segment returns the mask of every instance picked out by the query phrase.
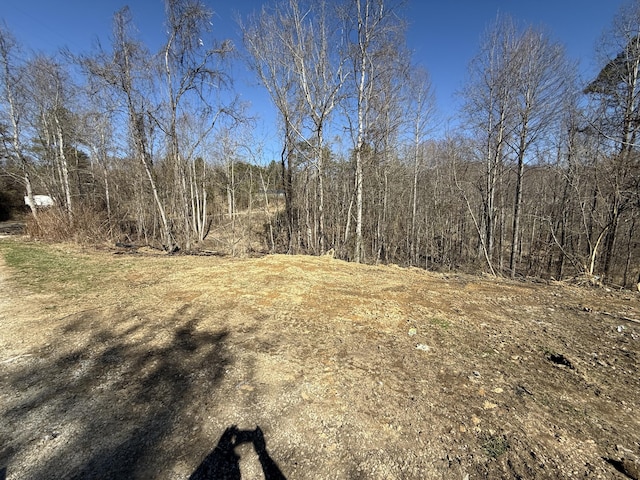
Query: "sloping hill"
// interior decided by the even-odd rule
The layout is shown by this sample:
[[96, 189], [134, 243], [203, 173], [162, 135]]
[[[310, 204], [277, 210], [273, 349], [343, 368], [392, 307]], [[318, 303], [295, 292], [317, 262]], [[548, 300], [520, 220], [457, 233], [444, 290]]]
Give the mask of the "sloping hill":
[[[0, 249], [5, 261], [0, 270], [0, 416], [0, 468], [6, 467], [7, 478], [198, 478], [207, 468], [219, 478], [237, 478], [238, 465], [244, 479], [261, 477], [266, 456], [254, 427], [262, 428], [267, 452], [287, 479], [638, 478], [640, 416], [640, 296], [634, 293], [582, 288], [559, 283], [537, 284], [399, 268], [354, 265], [324, 257], [271, 256], [255, 259], [118, 254], [114, 251], [83, 251], [71, 246], [47, 246], [2, 239]], [[244, 432], [226, 430], [235, 425]]]

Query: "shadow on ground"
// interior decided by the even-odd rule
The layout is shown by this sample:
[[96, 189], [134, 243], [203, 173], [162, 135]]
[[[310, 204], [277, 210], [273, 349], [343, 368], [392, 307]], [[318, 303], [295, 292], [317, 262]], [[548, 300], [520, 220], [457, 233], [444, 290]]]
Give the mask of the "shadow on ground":
[[196, 470], [189, 478], [189, 480], [242, 480], [239, 462], [240, 458], [235, 451], [236, 447], [244, 443], [252, 443], [259, 460], [265, 480], [286, 480], [277, 464], [271, 457], [266, 448], [266, 444], [262, 430], [258, 427], [254, 430], [240, 430], [234, 426], [226, 429], [213, 451], [207, 456]]
[[[177, 455], [190, 455], [167, 442], [166, 437], [197, 439], [203, 420], [191, 408], [195, 398], [211, 403], [220, 401], [217, 389], [227, 367], [233, 362], [226, 345], [228, 330], [213, 331], [198, 331], [198, 314], [189, 314], [185, 308], [175, 312], [170, 320], [156, 323], [143, 320], [142, 315], [120, 311], [115, 319], [112, 314], [86, 313], [67, 319], [60, 329], [59, 344], [47, 346], [31, 357], [3, 367], [0, 374], [5, 400], [0, 423], [0, 471], [5, 468], [7, 478], [28, 478], [36, 480], [66, 478], [74, 479], [93, 478], [127, 479], [169, 477], [163, 470], [174, 463]], [[186, 463], [195, 461], [186, 457]]]

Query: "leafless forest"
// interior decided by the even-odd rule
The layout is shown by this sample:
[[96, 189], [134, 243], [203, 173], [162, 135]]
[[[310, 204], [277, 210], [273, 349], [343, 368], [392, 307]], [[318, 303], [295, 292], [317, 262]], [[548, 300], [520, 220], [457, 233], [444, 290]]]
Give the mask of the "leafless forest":
[[[640, 128], [640, 1], [636, 0], [618, 12], [593, 55], [602, 67], [595, 78], [577, 78], [575, 63], [549, 33], [504, 16], [488, 27], [469, 66], [457, 128], [446, 131], [439, 122], [427, 67], [414, 64], [407, 42], [403, 7], [383, 0], [281, 0], [238, 22], [242, 45], [217, 38], [213, 13], [199, 0], [166, 0], [163, 48], [153, 52], [136, 37], [135, 19], [125, 7], [114, 15], [110, 39], [83, 52], [62, 51], [54, 56], [35, 54], [16, 42], [9, 25], [0, 26], [0, 211], [6, 218], [30, 197], [29, 234], [59, 240], [147, 244], [173, 252], [213, 251], [245, 256], [253, 251], [326, 254], [357, 262], [411, 265], [435, 270], [454, 269], [516, 277], [573, 278], [630, 287], [640, 280], [640, 169], [638, 139]], [[264, 88], [278, 113], [279, 158], [264, 158], [265, 144], [254, 133], [255, 119], [250, 117], [233, 80], [236, 64], [249, 69]], [[46, 209], [35, 206], [34, 195], [51, 195], [57, 205]]]

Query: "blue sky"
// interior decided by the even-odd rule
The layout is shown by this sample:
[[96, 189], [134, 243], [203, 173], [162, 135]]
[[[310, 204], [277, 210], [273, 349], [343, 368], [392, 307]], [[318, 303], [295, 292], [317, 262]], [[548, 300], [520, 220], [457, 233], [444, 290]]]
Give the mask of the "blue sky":
[[[508, 13], [520, 22], [546, 27], [554, 39], [564, 44], [571, 59], [579, 61], [580, 72], [586, 80], [600, 68], [594, 61], [594, 48], [604, 29], [608, 28], [615, 13], [625, 1], [621, 0], [409, 0], [408, 13], [410, 24], [408, 35], [409, 46], [415, 53], [414, 61], [424, 66], [430, 72], [443, 117], [455, 117], [457, 102], [454, 93], [463, 87], [469, 61], [477, 52], [480, 38], [498, 13]], [[163, 33], [163, 0], [47, 0], [1, 0], [0, 17], [26, 48], [46, 52], [54, 52], [59, 47], [67, 46], [73, 51], [90, 51], [96, 37], [108, 45], [112, 14], [126, 3], [130, 6], [141, 37], [151, 49], [159, 47]], [[232, 1], [204, 0], [216, 13], [214, 24], [217, 39], [232, 38], [236, 44], [240, 43], [234, 18], [237, 11], [242, 17], [266, 3], [261, 0], [236, 0]], [[253, 89], [248, 80], [238, 79], [236, 88], [254, 103], [255, 114], [261, 114], [269, 124], [273, 124], [273, 115], [264, 94]]]
[[583, 78], [588, 79], [601, 68], [595, 61], [595, 48], [604, 30], [610, 28], [614, 16], [621, 6], [627, 2], [623, 0], [461, 0], [427, 1], [413, 0], [409, 18], [412, 22], [407, 40], [420, 61], [430, 72], [440, 106], [446, 116], [455, 113], [458, 104], [453, 94], [464, 86], [469, 61], [477, 54], [481, 37], [499, 13], [509, 14], [520, 23], [543, 27], [549, 32], [552, 38], [565, 46], [569, 58], [579, 61], [579, 70]]

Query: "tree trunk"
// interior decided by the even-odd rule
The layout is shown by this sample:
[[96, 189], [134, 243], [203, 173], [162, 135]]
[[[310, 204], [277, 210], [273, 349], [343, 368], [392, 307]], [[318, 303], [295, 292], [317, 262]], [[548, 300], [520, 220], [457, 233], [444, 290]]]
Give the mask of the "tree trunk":
[[69, 179], [68, 164], [64, 149], [64, 143], [62, 127], [57, 114], [54, 114], [54, 118], [56, 126], [57, 145], [58, 149], [57, 150], [58, 160], [61, 167], [63, 192], [64, 192], [66, 205], [67, 214], [70, 221], [73, 214], [72, 201]]
[[512, 240], [509, 269], [510, 269], [511, 278], [515, 278], [516, 270], [516, 258], [519, 248], [519, 241], [521, 217], [522, 197], [522, 188], [524, 169], [524, 150], [518, 155], [518, 163], [516, 183], [516, 188], [514, 210]]

